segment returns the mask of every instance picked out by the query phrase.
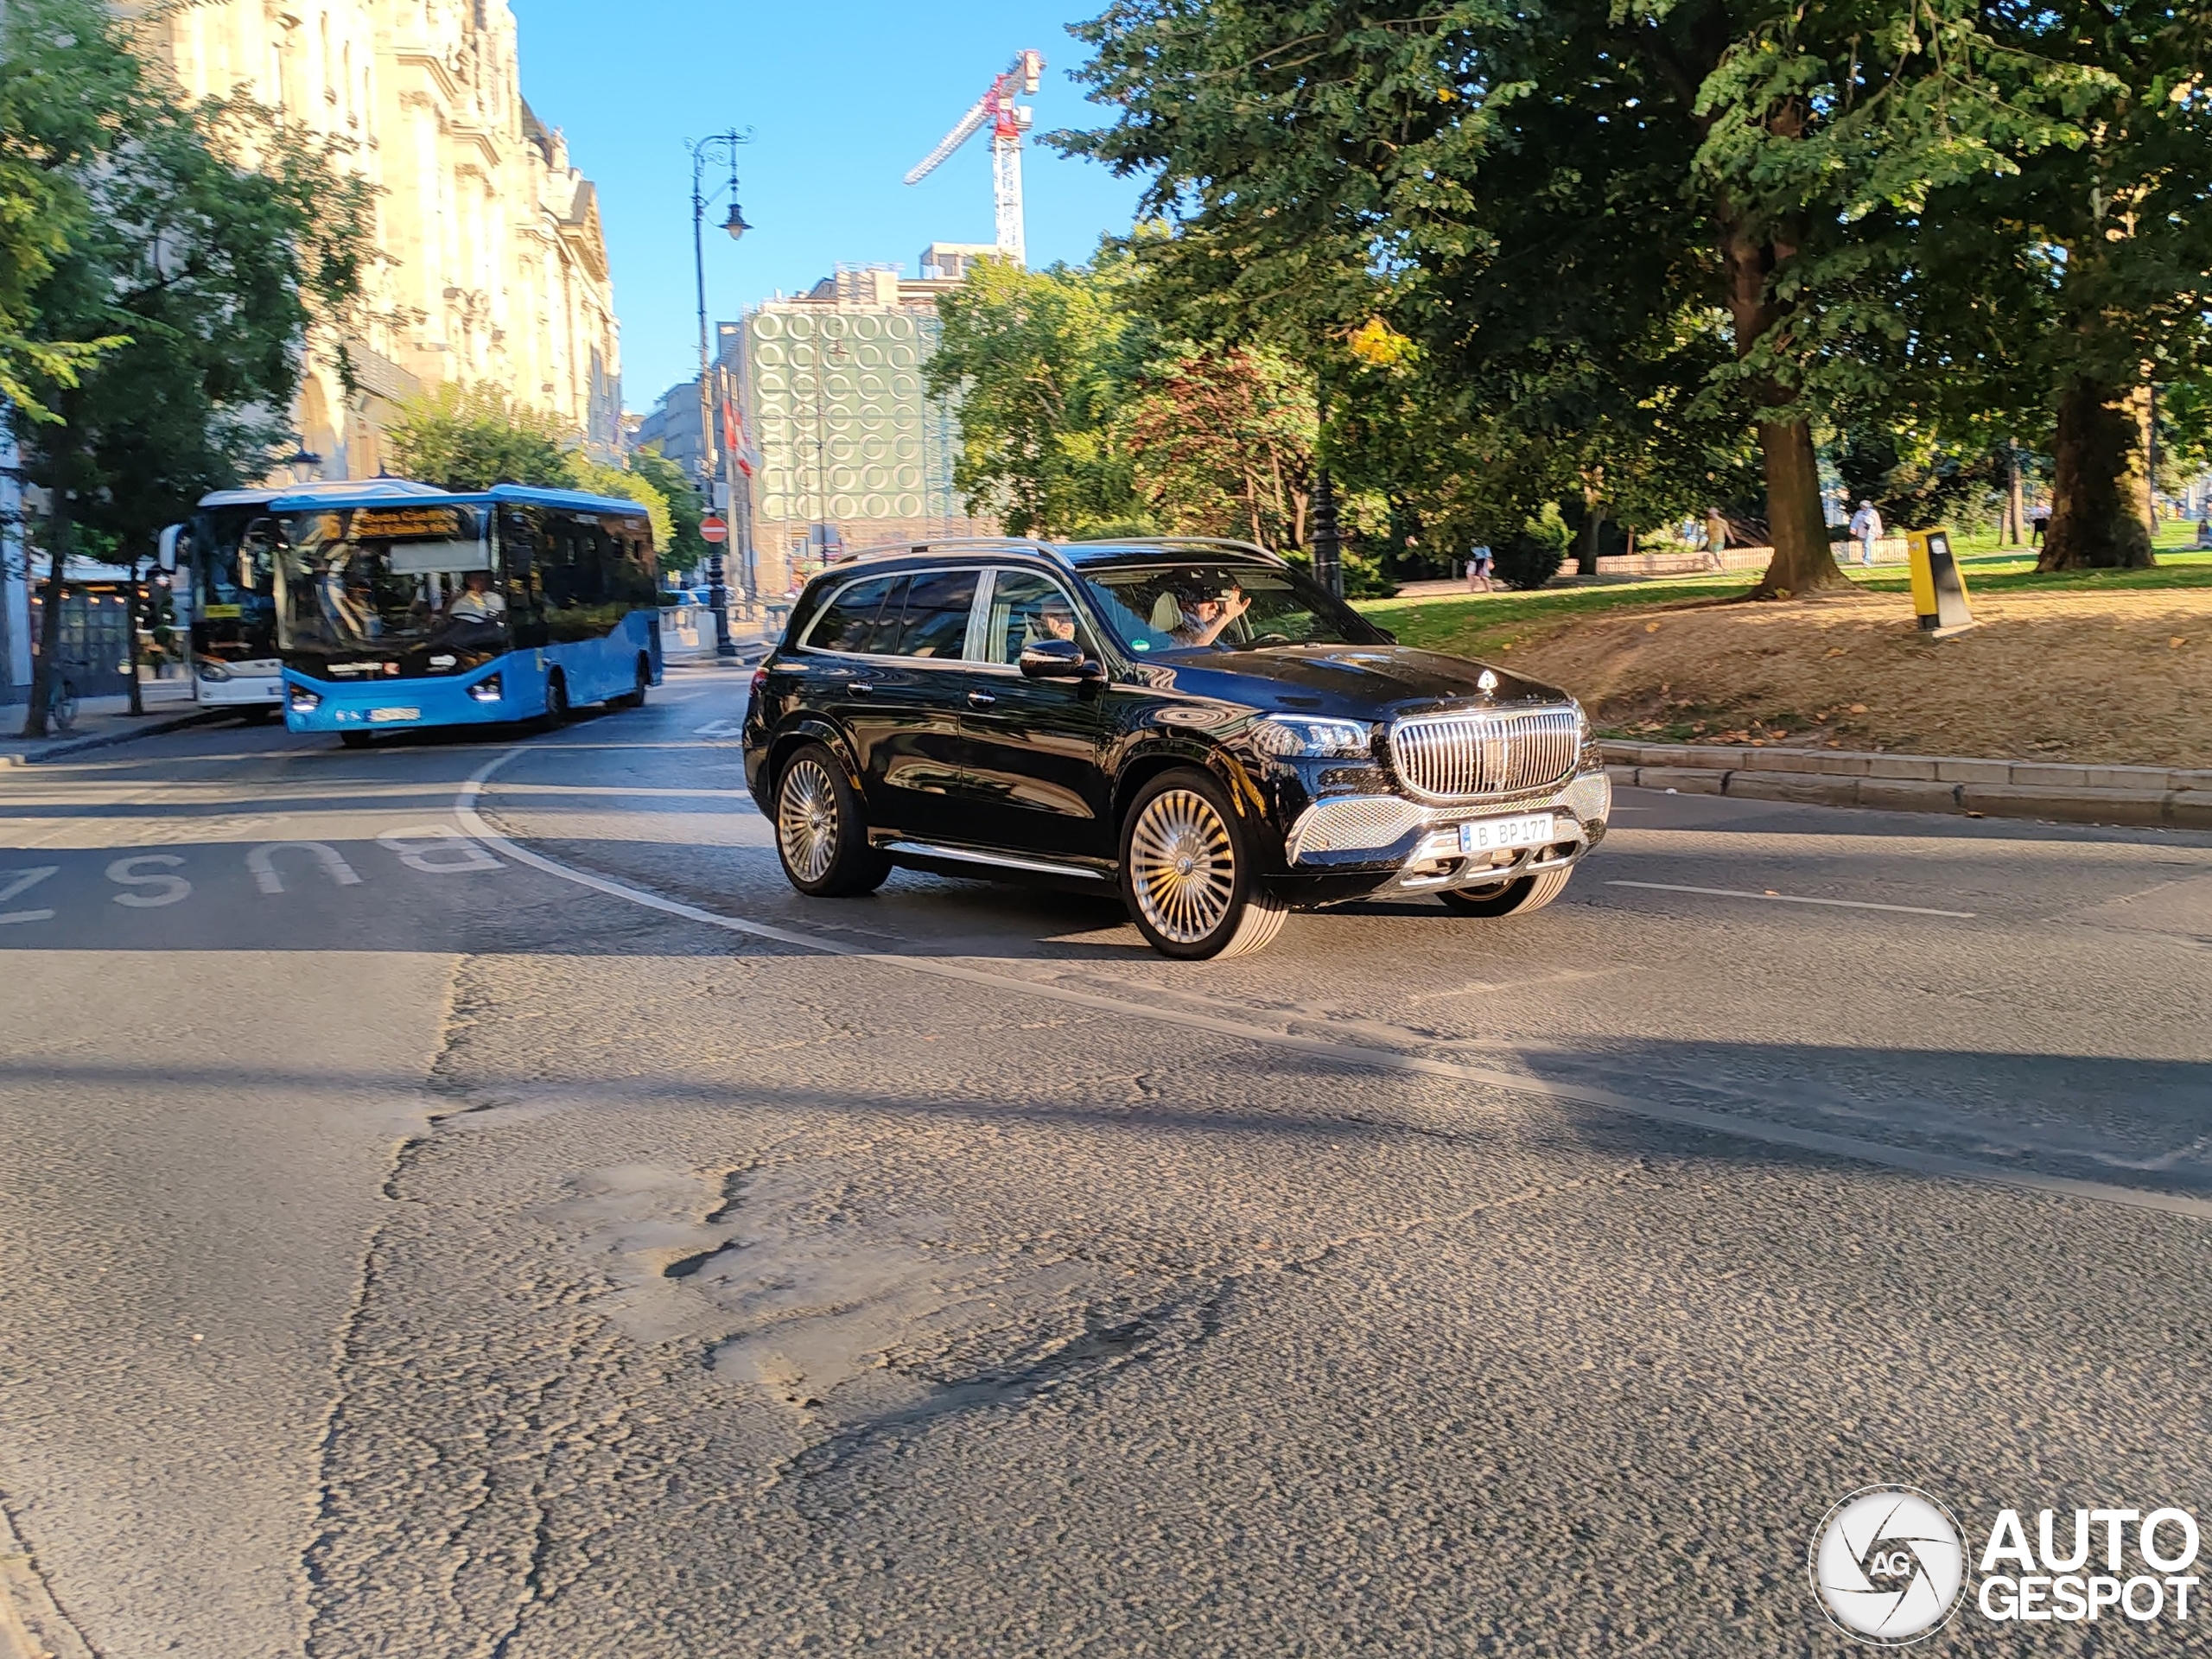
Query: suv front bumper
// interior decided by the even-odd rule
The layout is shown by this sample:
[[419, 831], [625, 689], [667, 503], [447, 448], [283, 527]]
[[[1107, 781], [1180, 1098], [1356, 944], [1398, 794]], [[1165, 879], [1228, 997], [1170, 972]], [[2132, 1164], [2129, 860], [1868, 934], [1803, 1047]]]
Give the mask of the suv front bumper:
[[[1358, 794], [1323, 798], [1302, 810], [1285, 840], [1285, 860], [1294, 876], [1372, 877], [1373, 886], [1421, 893], [1479, 884], [1571, 867], [1599, 842], [1605, 833], [1611, 802], [1611, 781], [1603, 771], [1590, 771], [1553, 790], [1481, 803], [1426, 805], [1396, 794]], [[1547, 812], [1554, 817], [1554, 838], [1539, 845], [1492, 853], [1462, 853], [1458, 826], [1465, 822]]]

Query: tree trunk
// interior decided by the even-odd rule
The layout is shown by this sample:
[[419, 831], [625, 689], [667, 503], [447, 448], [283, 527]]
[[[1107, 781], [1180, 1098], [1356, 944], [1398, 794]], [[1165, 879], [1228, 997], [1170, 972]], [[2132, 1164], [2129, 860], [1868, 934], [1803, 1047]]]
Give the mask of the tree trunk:
[[2007, 439], [2008, 491], [2006, 507], [2008, 521], [2006, 537], [2008, 545], [2016, 547], [2023, 545], [2026, 538], [2024, 482], [2017, 439]]
[[2077, 378], [2063, 387], [2059, 401], [2054, 454], [2053, 508], [2037, 569], [2047, 571], [2087, 569], [2143, 569], [2153, 565], [2148, 512], [2149, 481], [2141, 390]]
[[[1757, 428], [1763, 459], [1772, 558], [1752, 596], [1774, 597], [1848, 585], [1832, 555], [1809, 422], [1800, 419], [1758, 419]], [[1738, 358], [1748, 357], [1781, 320], [1783, 309], [1771, 298], [1768, 286], [1774, 270], [1794, 251], [1777, 238], [1761, 235], [1731, 218], [1724, 203], [1722, 250], [1728, 272], [1728, 302]], [[1753, 383], [1754, 401], [1762, 409], [1779, 410], [1792, 402], [1789, 390], [1770, 377]]]
[[28, 740], [48, 736], [48, 709], [52, 690], [60, 677], [59, 660], [66, 582], [67, 551], [73, 535], [68, 490], [58, 486], [51, 491], [47, 530], [49, 569], [41, 598], [40, 639], [34, 663], [29, 703], [21, 735]]
[[1755, 597], [1777, 597], [1849, 585], [1833, 556], [1821, 496], [1815, 451], [1808, 423], [1802, 421], [1759, 423], [1758, 429], [1763, 459], [1773, 554], [1766, 571], [1754, 592]]
[[1605, 514], [1602, 501], [1602, 477], [1595, 481], [1586, 478], [1583, 486], [1585, 517], [1578, 543], [1577, 559], [1577, 575], [1595, 576], [1598, 573], [1600, 528]]

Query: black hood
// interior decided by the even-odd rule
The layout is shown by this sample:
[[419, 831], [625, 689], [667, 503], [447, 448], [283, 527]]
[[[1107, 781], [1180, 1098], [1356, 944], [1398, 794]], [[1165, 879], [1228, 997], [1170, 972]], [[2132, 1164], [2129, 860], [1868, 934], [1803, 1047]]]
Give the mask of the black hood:
[[1484, 700], [1479, 677], [1487, 672], [1497, 677], [1488, 699], [1500, 703], [1567, 702], [1568, 695], [1555, 686], [1519, 676], [1497, 665], [1406, 646], [1382, 644], [1273, 647], [1230, 652], [1179, 652], [1149, 664], [1150, 670], [1173, 669], [1174, 689], [1192, 695], [1275, 710], [1361, 720], [1393, 718], [1438, 706]]

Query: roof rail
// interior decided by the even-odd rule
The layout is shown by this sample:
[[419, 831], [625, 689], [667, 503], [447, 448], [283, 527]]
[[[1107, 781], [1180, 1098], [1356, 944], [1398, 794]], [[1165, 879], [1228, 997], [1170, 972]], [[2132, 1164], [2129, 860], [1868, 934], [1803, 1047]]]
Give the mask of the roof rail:
[[1257, 555], [1278, 564], [1287, 565], [1287, 562], [1280, 555], [1254, 543], [1239, 539], [1192, 536], [1169, 536], [1166, 537], [1121, 537], [1076, 542], [1070, 545], [1084, 547], [1103, 546], [1157, 547], [1164, 550], [1183, 547], [1225, 549]]
[[918, 539], [861, 547], [828, 562], [837, 564], [849, 564], [868, 560], [939, 552], [964, 551], [1024, 550], [1064, 559], [1064, 544], [1029, 537], [973, 536], [968, 537]]

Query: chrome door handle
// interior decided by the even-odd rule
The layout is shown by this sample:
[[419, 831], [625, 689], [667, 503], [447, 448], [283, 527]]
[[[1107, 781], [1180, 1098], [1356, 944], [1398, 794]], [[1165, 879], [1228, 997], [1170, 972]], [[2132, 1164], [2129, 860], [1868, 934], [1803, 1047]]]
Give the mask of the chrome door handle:
[[967, 695], [967, 701], [971, 707], [979, 709], [987, 708], [995, 703], [997, 699], [994, 694], [980, 690], [972, 690]]
[[849, 683], [849, 690], [855, 696], [867, 696], [871, 694], [874, 689], [874, 683], [869, 682], [856, 681]]

